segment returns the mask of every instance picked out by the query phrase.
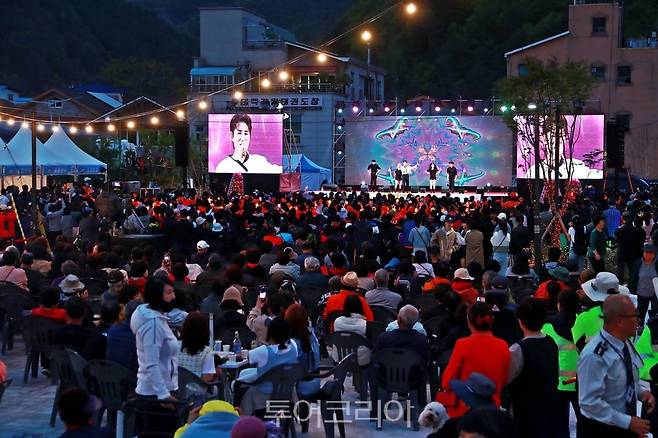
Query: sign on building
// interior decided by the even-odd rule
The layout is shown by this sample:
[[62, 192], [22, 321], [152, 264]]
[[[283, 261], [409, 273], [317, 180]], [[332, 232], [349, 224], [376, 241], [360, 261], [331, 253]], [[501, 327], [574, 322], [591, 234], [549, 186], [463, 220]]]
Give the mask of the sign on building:
[[322, 109], [322, 97], [317, 97], [311, 96], [307, 97], [303, 96], [294, 95], [292, 96], [280, 96], [272, 97], [268, 96], [246, 97], [240, 100], [237, 105], [238, 107], [247, 108], [266, 108], [271, 107], [275, 108], [280, 104], [285, 108]]

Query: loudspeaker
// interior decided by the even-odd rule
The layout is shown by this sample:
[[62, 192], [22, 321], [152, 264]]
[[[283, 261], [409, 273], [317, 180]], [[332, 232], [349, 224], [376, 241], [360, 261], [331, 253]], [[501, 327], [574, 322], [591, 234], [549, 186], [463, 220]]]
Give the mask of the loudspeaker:
[[175, 128], [174, 132], [175, 142], [175, 162], [176, 166], [185, 167], [189, 165], [189, 126], [179, 127]]
[[624, 166], [625, 133], [624, 129], [614, 120], [611, 120], [606, 123], [606, 167], [611, 168], [620, 168]]

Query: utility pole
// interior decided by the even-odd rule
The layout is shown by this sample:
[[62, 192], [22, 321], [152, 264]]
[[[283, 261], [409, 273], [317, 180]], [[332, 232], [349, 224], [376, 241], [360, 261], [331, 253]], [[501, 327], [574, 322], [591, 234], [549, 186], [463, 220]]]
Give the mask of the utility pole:
[[539, 206], [541, 195], [540, 162], [540, 125], [539, 114], [535, 112], [534, 139], [534, 171], [535, 175], [534, 188], [534, 198], [533, 202], [534, 218], [533, 227], [535, 268], [540, 267], [542, 258], [541, 255], [541, 230], [539, 212]]
[[31, 131], [31, 174], [32, 180], [31, 203], [31, 208], [33, 235], [37, 237], [39, 230], [38, 217], [37, 194], [37, 147], [36, 124], [36, 112], [32, 112]]

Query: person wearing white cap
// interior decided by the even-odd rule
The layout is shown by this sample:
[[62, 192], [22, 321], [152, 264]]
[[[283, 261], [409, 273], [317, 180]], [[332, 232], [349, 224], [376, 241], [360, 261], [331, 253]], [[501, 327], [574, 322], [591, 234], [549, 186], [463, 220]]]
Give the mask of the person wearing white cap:
[[205, 240], [201, 240], [197, 242], [196, 247], [197, 251], [191, 257], [191, 263], [200, 265], [204, 270], [208, 264], [209, 254], [209, 250], [210, 246]]
[[505, 213], [500, 213], [497, 218], [498, 219], [495, 231], [490, 239], [493, 249], [492, 258], [500, 263], [501, 269], [506, 268], [509, 264], [509, 246], [511, 239], [511, 235]]

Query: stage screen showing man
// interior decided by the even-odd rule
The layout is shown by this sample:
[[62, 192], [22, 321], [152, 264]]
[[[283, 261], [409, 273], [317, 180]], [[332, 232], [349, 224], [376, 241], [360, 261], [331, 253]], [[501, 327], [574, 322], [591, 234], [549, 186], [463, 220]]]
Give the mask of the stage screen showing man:
[[[448, 185], [448, 171], [449, 163], [453, 162], [457, 172], [454, 178], [454, 187], [469, 186], [511, 186], [513, 172], [513, 159], [512, 132], [501, 118], [493, 116], [401, 116], [360, 118], [346, 122], [346, 163], [345, 168], [346, 184], [353, 185], [372, 180], [367, 166], [373, 158], [382, 167], [378, 174], [377, 184], [381, 187], [398, 186], [407, 189], [407, 177], [410, 186], [439, 186], [445, 189]], [[396, 172], [403, 175], [397, 183]]]
[[210, 173], [282, 174], [283, 119], [281, 114], [209, 114], [208, 119], [208, 167]]
[[[560, 129], [559, 174], [559, 179], [603, 179], [604, 151], [604, 128], [605, 122], [604, 115], [565, 115]], [[519, 129], [517, 139], [517, 178], [534, 178], [534, 123], [530, 120], [518, 115], [517, 122]], [[553, 128], [550, 133], [546, 134], [540, 125], [540, 175], [542, 179], [554, 178], [555, 133]]]

